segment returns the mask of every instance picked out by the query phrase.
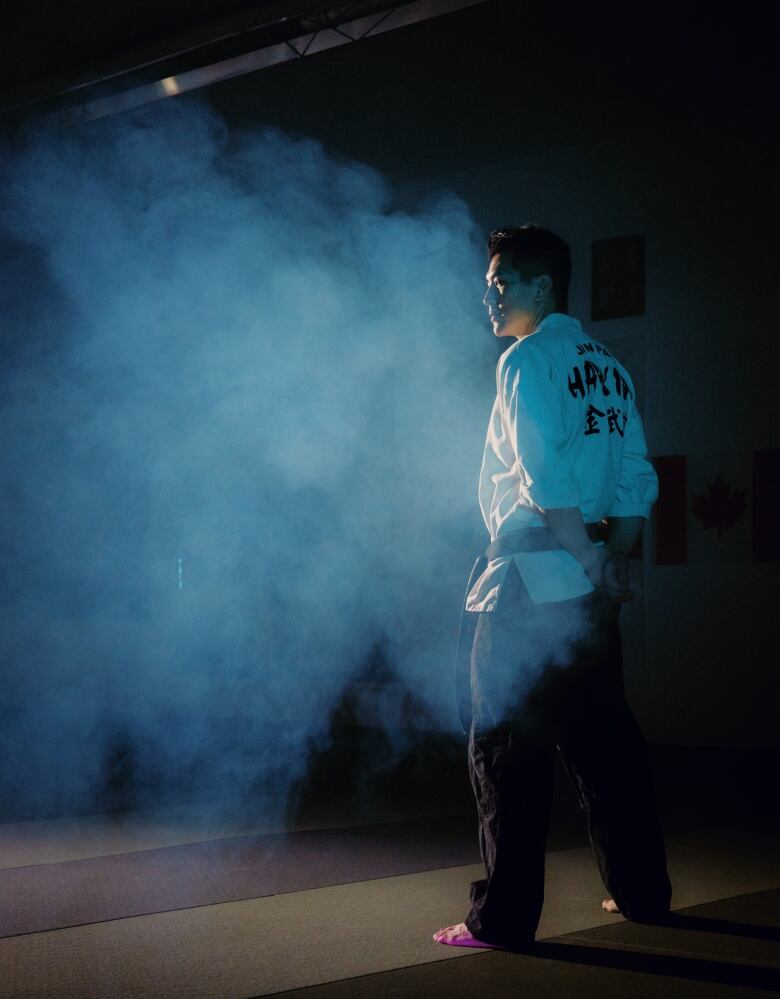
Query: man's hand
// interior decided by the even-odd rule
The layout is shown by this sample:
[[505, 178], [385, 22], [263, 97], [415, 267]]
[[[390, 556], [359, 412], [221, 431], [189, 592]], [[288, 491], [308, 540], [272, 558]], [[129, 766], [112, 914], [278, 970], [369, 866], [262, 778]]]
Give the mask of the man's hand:
[[629, 588], [629, 558], [621, 552], [610, 552], [604, 548], [608, 556], [604, 562], [602, 571], [603, 581], [603, 587], [608, 596], [617, 603], [622, 603], [634, 600], [635, 592]]
[[606, 546], [594, 546], [580, 554], [579, 559], [588, 578], [596, 589], [602, 589], [614, 602], [623, 603], [634, 599], [635, 594], [629, 587], [629, 562], [627, 556], [619, 552], [610, 552]]
[[634, 599], [635, 593], [629, 588], [629, 562], [624, 552], [630, 551], [640, 533], [645, 519], [641, 517], [608, 518], [607, 544], [598, 546], [591, 543], [579, 507], [553, 508], [542, 511], [547, 525], [563, 547], [579, 561], [593, 586], [603, 591], [616, 603], [623, 603]]

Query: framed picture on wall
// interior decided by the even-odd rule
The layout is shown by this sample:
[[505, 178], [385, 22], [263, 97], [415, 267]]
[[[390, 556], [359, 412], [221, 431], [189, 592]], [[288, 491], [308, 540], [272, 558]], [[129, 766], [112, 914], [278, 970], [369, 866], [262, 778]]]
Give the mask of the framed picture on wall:
[[592, 242], [591, 269], [591, 320], [602, 320], [641, 315], [645, 313], [645, 239], [643, 235], [635, 235]]

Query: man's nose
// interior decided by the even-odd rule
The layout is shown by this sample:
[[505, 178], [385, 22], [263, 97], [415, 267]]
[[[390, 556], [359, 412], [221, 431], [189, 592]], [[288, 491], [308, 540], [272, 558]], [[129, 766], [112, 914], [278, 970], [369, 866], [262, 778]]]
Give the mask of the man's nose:
[[495, 303], [496, 299], [495, 289], [491, 286], [489, 286], [483, 298], [482, 303], [483, 305], [488, 306]]

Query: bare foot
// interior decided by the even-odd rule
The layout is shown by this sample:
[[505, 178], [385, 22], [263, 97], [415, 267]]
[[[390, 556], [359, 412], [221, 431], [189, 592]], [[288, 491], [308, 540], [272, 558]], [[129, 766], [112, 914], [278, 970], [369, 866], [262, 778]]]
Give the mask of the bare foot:
[[466, 947], [502, 949], [494, 945], [477, 940], [468, 929], [464, 923], [461, 923], [456, 925], [447, 927], [440, 930], [433, 934], [433, 939], [437, 942], [448, 945]]
[[619, 914], [620, 912], [619, 908], [613, 898], [609, 898], [602, 901], [601, 906], [607, 912]]

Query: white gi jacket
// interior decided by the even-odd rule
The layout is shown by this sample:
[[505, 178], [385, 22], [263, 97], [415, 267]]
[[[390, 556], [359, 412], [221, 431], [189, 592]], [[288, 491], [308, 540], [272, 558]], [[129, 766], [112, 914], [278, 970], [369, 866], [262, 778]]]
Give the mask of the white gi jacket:
[[[545, 524], [538, 510], [578, 506], [587, 524], [612, 516], [647, 516], [658, 492], [657, 476], [648, 459], [645, 438], [630, 376], [605, 346], [586, 334], [578, 320], [558, 312], [546, 316], [534, 333], [516, 342], [501, 355], [497, 367], [497, 393], [488, 427], [479, 484], [479, 503], [491, 540], [519, 528]], [[515, 563], [532, 600], [538, 604], [585, 595], [594, 589], [577, 560], [565, 550], [519, 553], [492, 559], [467, 596], [466, 611], [493, 611], [511, 560]]]

